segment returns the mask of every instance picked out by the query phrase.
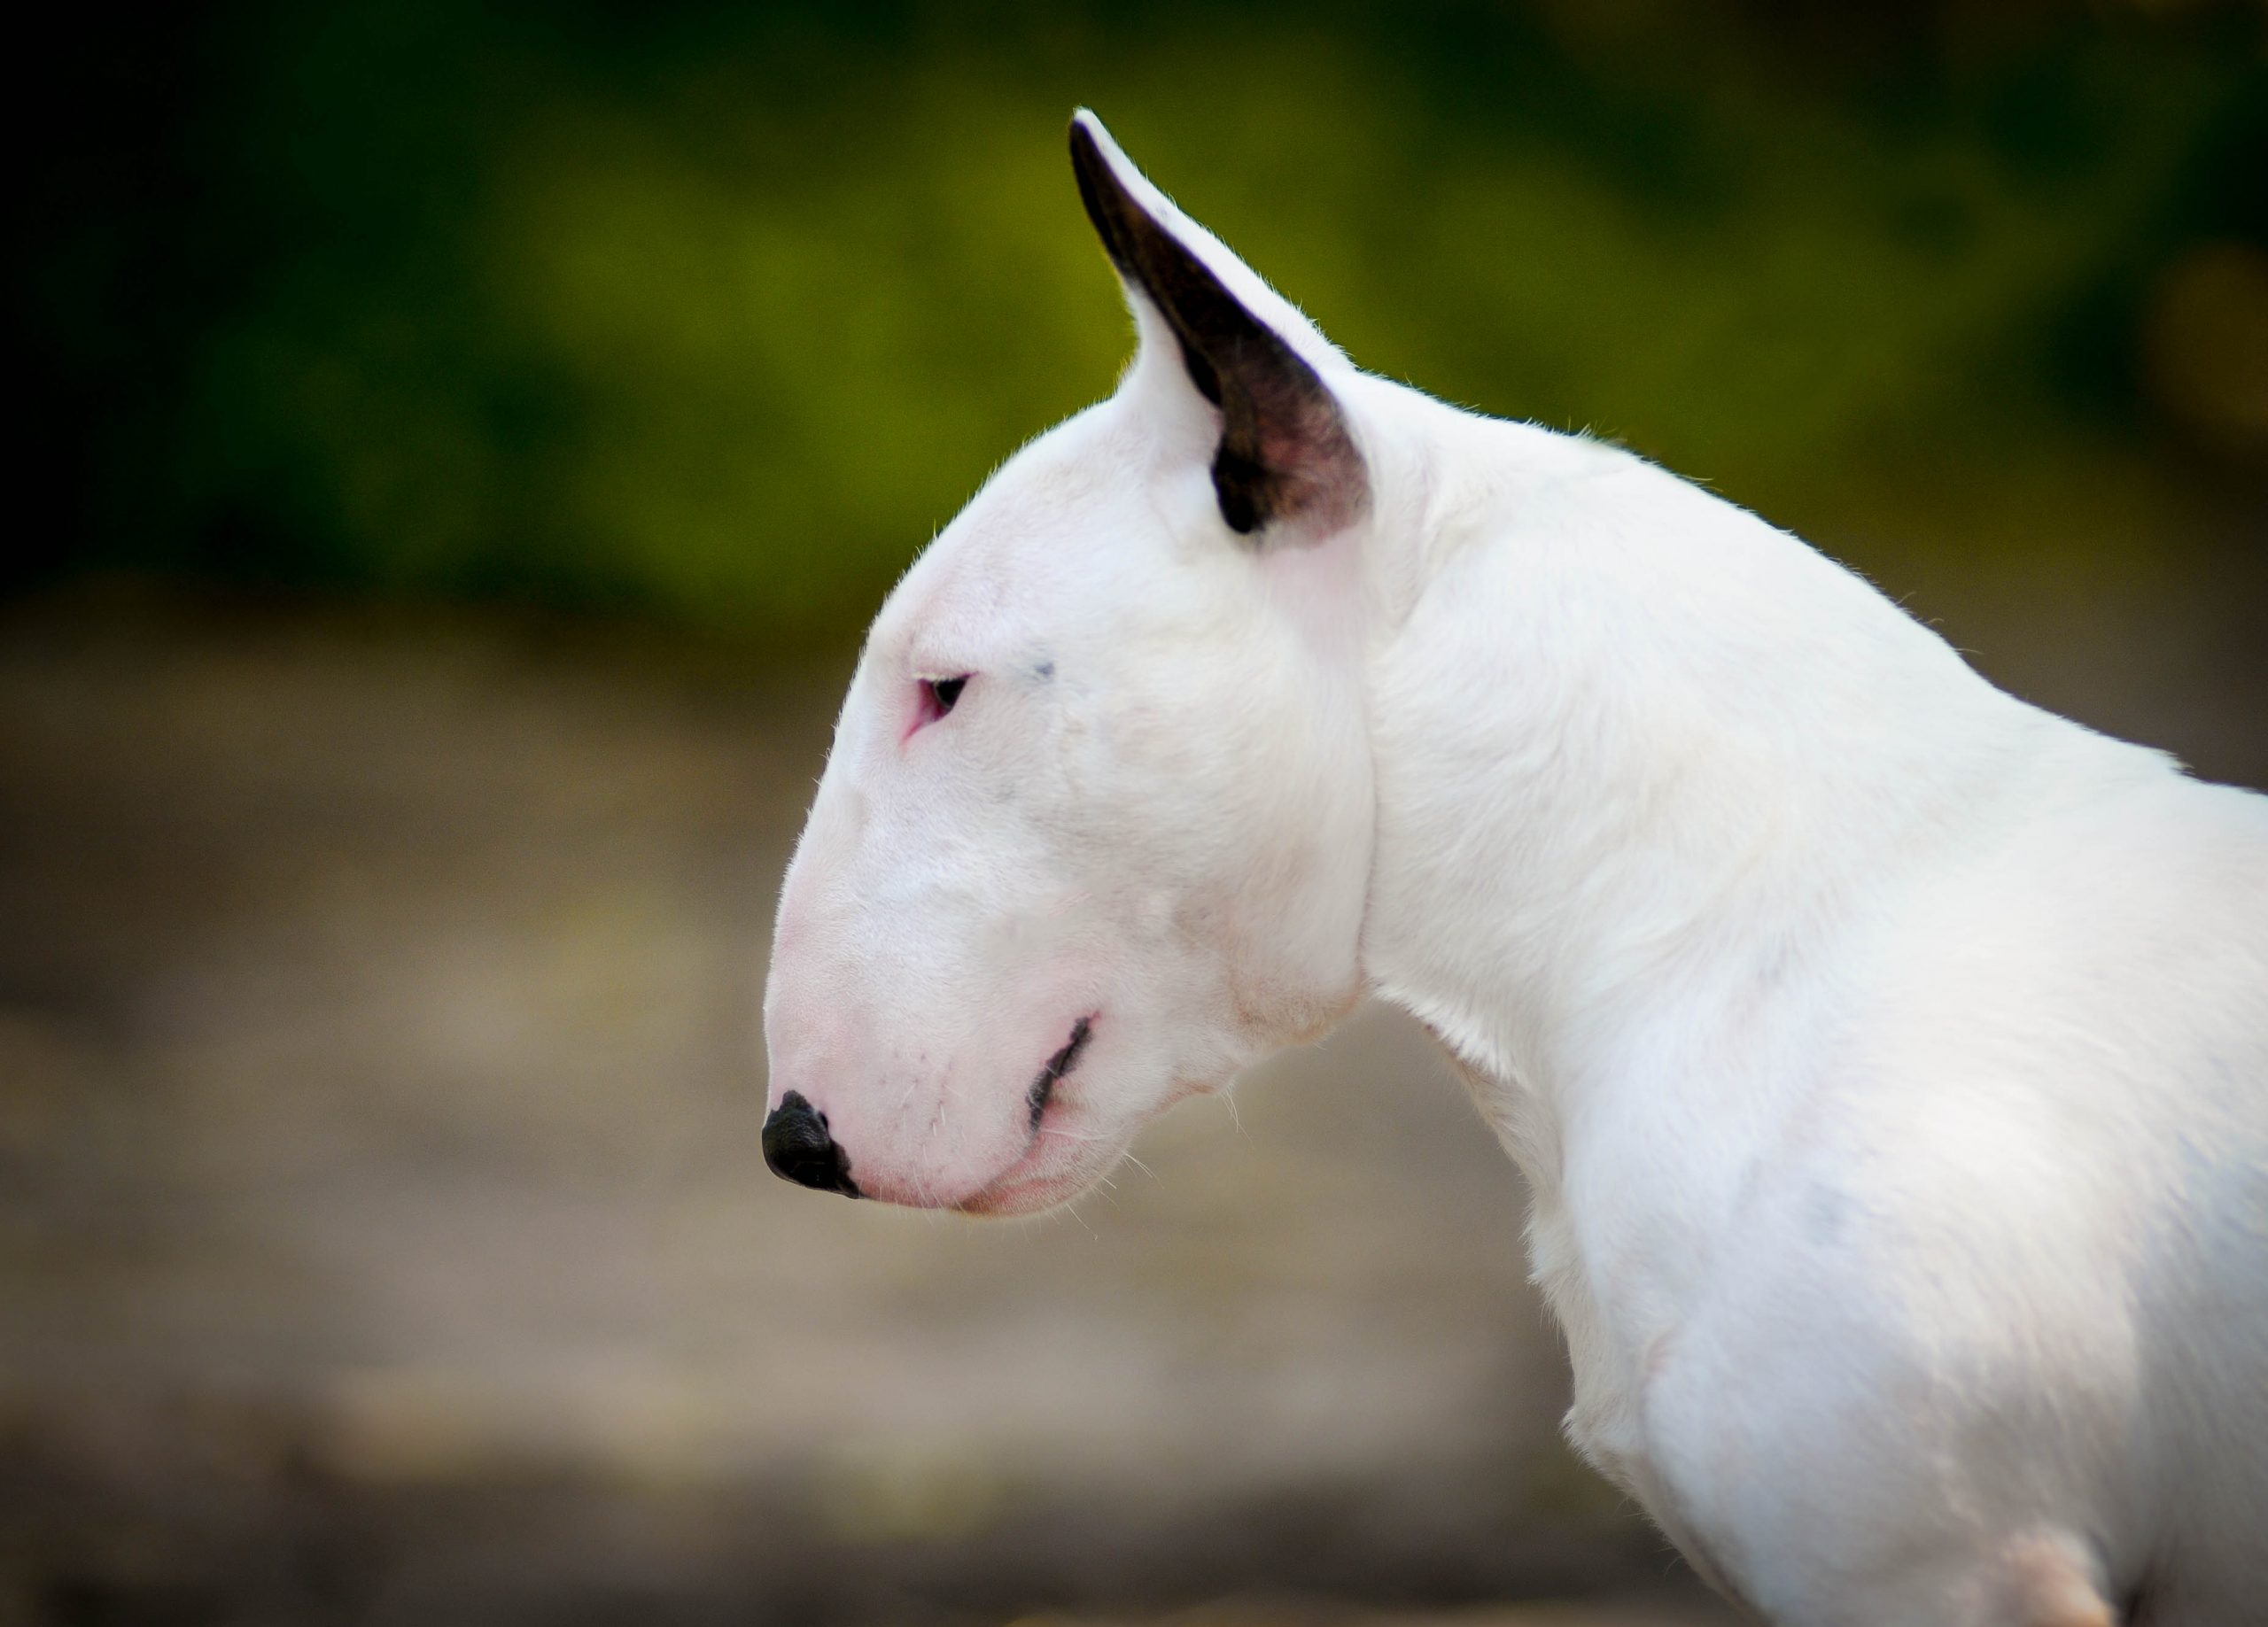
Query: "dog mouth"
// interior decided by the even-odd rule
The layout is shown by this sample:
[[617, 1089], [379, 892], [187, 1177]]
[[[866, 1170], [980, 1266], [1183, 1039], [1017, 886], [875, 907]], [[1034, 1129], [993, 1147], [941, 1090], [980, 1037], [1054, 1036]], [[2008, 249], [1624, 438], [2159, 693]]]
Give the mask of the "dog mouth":
[[1036, 1136], [1059, 1082], [1076, 1066], [1092, 1034], [1092, 1015], [1081, 1017], [1076, 1023], [1066, 1043], [1050, 1058], [1032, 1082], [1028, 1092], [1029, 1125]]
[[[1091, 1013], [1076, 1020], [1065, 1043], [1045, 1064], [1031, 1082], [1027, 1094], [1030, 1135], [1024, 1151], [1015, 1163], [958, 1207], [969, 1213], [1021, 1213], [1031, 1206], [1031, 1198], [1060, 1187], [1067, 1194], [1079, 1185], [1061, 1166], [1069, 1149], [1062, 1138], [1068, 1133], [1043, 1127], [1060, 1082], [1076, 1068], [1091, 1040], [1095, 1019]], [[1069, 1136], [1070, 1143], [1082, 1142], [1084, 1137]]]

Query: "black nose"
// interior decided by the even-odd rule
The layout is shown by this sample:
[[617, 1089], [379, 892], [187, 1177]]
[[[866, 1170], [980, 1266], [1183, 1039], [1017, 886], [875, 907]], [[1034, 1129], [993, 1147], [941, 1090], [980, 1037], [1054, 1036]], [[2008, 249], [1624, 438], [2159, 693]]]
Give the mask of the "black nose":
[[838, 1192], [854, 1198], [862, 1196], [850, 1176], [848, 1158], [830, 1135], [826, 1119], [797, 1092], [788, 1091], [766, 1120], [761, 1137], [765, 1162], [776, 1174], [814, 1189]]

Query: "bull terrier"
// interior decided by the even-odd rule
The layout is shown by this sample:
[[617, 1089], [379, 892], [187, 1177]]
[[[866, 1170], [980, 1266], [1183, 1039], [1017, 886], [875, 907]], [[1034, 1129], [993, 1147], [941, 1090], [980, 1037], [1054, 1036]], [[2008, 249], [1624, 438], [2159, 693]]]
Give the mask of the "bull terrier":
[[1378, 996], [1416, 1015], [1454, 1058], [1533, 1194], [1526, 1247], [1573, 1364], [1569, 1435], [1720, 1591], [1763, 1621], [1808, 1627], [2222, 1627], [2268, 1619], [2268, 797], [2194, 781], [2163, 754], [2108, 739], [2005, 695], [1861, 578], [1745, 511], [1610, 445], [1468, 413], [1355, 368], [1293, 306], [1149, 182], [1084, 111], [1070, 130], [1076, 187], [1132, 308], [1138, 351], [1114, 393], [1016, 453], [909, 569], [871, 627], [781, 901], [768, 988], [768, 1163], [803, 1184], [896, 1203], [1005, 1214], [1060, 1205], [1110, 1170], [1146, 1120]]

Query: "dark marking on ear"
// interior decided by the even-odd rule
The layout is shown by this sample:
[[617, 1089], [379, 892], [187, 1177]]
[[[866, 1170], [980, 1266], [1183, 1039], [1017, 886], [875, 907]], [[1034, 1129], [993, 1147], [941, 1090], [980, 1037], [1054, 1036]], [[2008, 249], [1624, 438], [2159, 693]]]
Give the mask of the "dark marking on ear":
[[1242, 304], [1191, 249], [1158, 223], [1123, 185], [1086, 128], [1075, 120], [1069, 136], [1075, 174], [1086, 211], [1122, 279], [1160, 313], [1174, 334], [1192, 384], [1223, 414], [1223, 432], [1211, 471], [1223, 516], [1232, 530], [1249, 536], [1277, 518], [1306, 521], [1325, 532], [1355, 519], [1367, 501], [1368, 475], [1334, 396], [1313, 368]]

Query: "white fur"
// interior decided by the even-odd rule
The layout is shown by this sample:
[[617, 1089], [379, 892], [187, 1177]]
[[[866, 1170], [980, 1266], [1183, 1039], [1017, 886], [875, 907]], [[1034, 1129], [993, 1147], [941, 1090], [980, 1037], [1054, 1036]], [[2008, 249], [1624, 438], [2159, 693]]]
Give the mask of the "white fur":
[[[2190, 780], [2163, 755], [2103, 738], [2001, 694], [1860, 579], [1752, 516], [1615, 448], [1462, 413], [1348, 366], [1293, 310], [1139, 178], [1090, 123], [1135, 194], [1329, 383], [1369, 467], [1368, 514], [1335, 535], [1238, 538], [1222, 522], [1207, 472], [1220, 420], [1192, 387], [1157, 312], [1136, 297], [1140, 351], [1116, 393], [1015, 456], [907, 574], [870, 635], [783, 898], [767, 1011], [773, 1097], [796, 1089], [824, 1112], [868, 1195], [988, 1212], [1045, 1206], [1106, 1173], [1143, 1120], [1378, 994], [1417, 1014], [1454, 1054], [1533, 1191], [1532, 1264], [1567, 1335], [1576, 1380], [1570, 1434], [1722, 1589], [1783, 1623], [2237, 1623], [2268, 1600], [2268, 799]], [[1025, 1092], [1080, 1016], [1095, 1036], [1033, 1135]], [[953, 714], [904, 739], [923, 678], [974, 674]]]

